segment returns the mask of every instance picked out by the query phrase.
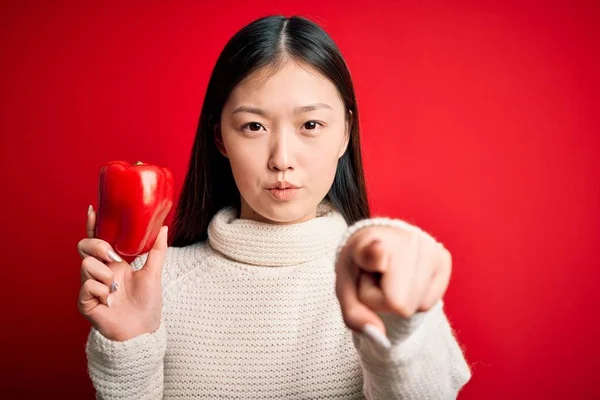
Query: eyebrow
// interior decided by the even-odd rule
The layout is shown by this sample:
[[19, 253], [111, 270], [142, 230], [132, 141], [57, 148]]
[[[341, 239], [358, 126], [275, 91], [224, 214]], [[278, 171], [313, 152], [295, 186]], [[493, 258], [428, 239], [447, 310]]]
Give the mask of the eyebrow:
[[[303, 113], [320, 109], [328, 109], [332, 110], [332, 107], [327, 104], [323, 103], [314, 103], [316, 104], [305, 105], [307, 106], [298, 107], [294, 109], [294, 113], [298, 114], [299, 113]], [[245, 112], [259, 115], [264, 117], [268, 117], [268, 112], [259, 108], [247, 106], [240, 106], [233, 111], [233, 114]]]

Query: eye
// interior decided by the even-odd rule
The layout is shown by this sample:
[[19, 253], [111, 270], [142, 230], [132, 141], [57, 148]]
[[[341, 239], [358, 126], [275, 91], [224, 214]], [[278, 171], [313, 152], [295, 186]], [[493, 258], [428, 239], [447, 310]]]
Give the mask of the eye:
[[316, 121], [307, 121], [303, 126], [305, 129], [310, 130], [316, 130], [319, 126], [323, 126], [322, 124]]
[[242, 126], [242, 130], [247, 129], [253, 132], [259, 132], [261, 128], [265, 129], [264, 128], [260, 123], [255, 122], [251, 122]]

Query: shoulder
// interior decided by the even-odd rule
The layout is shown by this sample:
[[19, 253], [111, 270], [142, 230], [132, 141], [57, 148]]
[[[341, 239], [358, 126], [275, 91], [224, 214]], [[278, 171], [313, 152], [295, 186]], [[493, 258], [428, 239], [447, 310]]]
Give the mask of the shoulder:
[[[163, 291], [167, 290], [169, 287], [187, 274], [204, 265], [208, 257], [209, 251], [208, 246], [204, 240], [193, 244], [182, 247], [168, 247], [163, 267], [162, 276], [162, 281]], [[136, 258], [131, 264], [132, 268], [135, 270], [141, 269], [147, 259], [148, 253], [144, 253]]]
[[208, 254], [207, 246], [206, 242], [203, 241], [182, 247], [168, 247], [163, 272], [163, 283], [167, 286], [175, 282], [190, 272], [205, 264]]

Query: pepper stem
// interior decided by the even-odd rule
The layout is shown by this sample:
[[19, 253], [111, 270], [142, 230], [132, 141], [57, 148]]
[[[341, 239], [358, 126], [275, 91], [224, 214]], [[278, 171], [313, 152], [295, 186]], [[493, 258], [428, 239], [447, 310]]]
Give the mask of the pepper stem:
[[142, 161], [138, 161], [133, 165], [141, 165], [144, 163]]

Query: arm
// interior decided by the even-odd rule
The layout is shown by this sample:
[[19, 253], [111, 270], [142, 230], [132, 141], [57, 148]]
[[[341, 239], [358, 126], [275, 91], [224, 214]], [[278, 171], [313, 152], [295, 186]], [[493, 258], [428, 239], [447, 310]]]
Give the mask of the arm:
[[[444, 312], [442, 298], [448, 284], [452, 265], [450, 253], [432, 237], [418, 228], [403, 221], [389, 218], [373, 218], [359, 221], [349, 227], [338, 248], [336, 259], [336, 290], [346, 325], [353, 330], [353, 341], [359, 355], [364, 377], [364, 394], [369, 399], [454, 399], [460, 390], [472, 376]], [[367, 324], [385, 327], [390, 347], [384, 343], [378, 344], [361, 332]], [[363, 279], [371, 273], [380, 273], [379, 279]]]
[[471, 373], [460, 348], [454, 336], [450, 325], [443, 309], [443, 303], [441, 299], [433, 308], [426, 312], [420, 312], [407, 319], [390, 313], [380, 313], [385, 325], [392, 347], [386, 350], [359, 333], [353, 332], [354, 343], [360, 357], [364, 380], [364, 392], [367, 399], [455, 399], [459, 391], [470, 379]]

